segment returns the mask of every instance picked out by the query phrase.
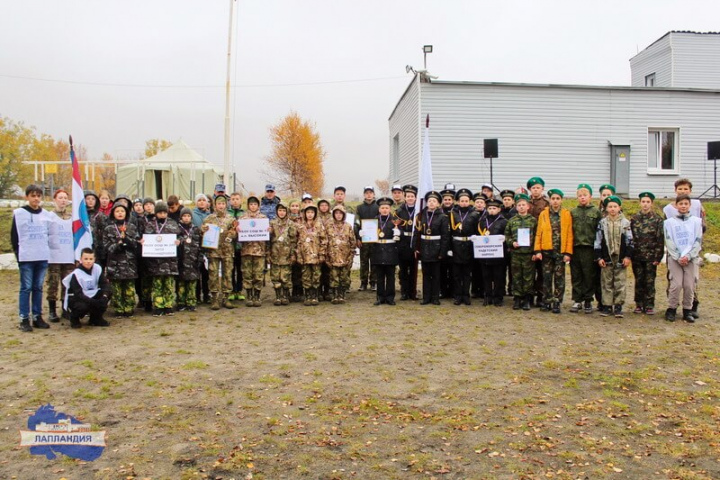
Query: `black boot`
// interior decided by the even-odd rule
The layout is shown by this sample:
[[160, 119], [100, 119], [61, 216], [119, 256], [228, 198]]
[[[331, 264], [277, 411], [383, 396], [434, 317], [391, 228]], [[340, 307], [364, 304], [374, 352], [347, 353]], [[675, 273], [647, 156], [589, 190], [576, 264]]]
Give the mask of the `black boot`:
[[60, 320], [56, 312], [56, 301], [48, 301], [48, 317], [50, 322], [54, 323], [58, 323]]
[[273, 305], [278, 306], [282, 304], [282, 296], [283, 296], [282, 292], [282, 288], [275, 288], [276, 298]]
[[463, 303], [462, 298], [461, 296], [456, 296], [453, 303], [455, 305], [461, 305]]
[[152, 312], [153, 310], [153, 306], [151, 301], [145, 301], [144, 304], [144, 311], [147, 312]]
[[531, 308], [532, 299], [532, 295], [526, 295], [523, 300], [522, 303], [522, 310], [527, 311], [529, 311]]
[[311, 291], [311, 303], [313, 306], [317, 306], [319, 304], [318, 295], [318, 288], [312, 288]]
[[35, 315], [33, 318], [32, 326], [35, 328], [40, 329], [47, 329], [51, 328], [49, 324], [45, 322], [41, 315]]
[[485, 295], [483, 302], [483, 306], [487, 306], [492, 304], [492, 302], [490, 296]]
[[667, 321], [674, 322], [676, 319], [676, 313], [677, 309], [675, 308], [668, 308], [665, 313], [665, 318]]
[[690, 315], [692, 315], [695, 319], [699, 319], [700, 317], [697, 311], [698, 309], [699, 302], [698, 300], [694, 300], [690, 311]]
[[519, 310], [521, 307], [521, 299], [519, 296], [515, 296], [513, 302], [513, 310]]
[[81, 319], [76, 316], [71, 314], [70, 319], [70, 324], [71, 328], [76, 329], [81, 328], [81, 324], [80, 320]]
[[545, 303], [543, 301], [543, 295], [537, 295], [535, 305], [535, 307], [540, 308], [542, 309], [545, 305]]
[[253, 292], [254, 292], [253, 299], [253, 306], [255, 307], [259, 307], [262, 305], [260, 297], [261, 295], [261, 290], [257, 289], [254, 289]]
[[282, 294], [281, 305], [285, 306], [289, 304], [290, 302], [290, 289], [288, 288], [283, 288], [282, 290]]
[[683, 309], [683, 320], [689, 323], [693, 323], [695, 322], [695, 318], [692, 314], [692, 310], [690, 309]]
[[552, 313], [557, 314], [561, 313], [560, 308], [560, 303], [558, 302], [553, 302], [552, 305]]
[[32, 325], [31, 327], [30, 321], [28, 317], [22, 317], [19, 325], [19, 329], [24, 332], [32, 332], [33, 330]]
[[500, 297], [496, 297], [494, 301], [494, 305], [497, 307], [501, 307], [504, 305], [504, 301], [503, 296], [498, 296]]

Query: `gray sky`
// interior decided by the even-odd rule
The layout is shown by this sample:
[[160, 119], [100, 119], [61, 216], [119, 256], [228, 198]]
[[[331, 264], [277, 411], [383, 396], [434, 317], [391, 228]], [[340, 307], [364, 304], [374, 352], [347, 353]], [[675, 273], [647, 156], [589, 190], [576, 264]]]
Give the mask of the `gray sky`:
[[[404, 72], [407, 64], [422, 68], [422, 44], [434, 44], [434, 52], [428, 56], [428, 71], [444, 80], [621, 85], [630, 85], [629, 58], [670, 30], [717, 30], [720, 1], [550, 1], [368, 0], [364, 1], [318, 0], [237, 0], [236, 9], [232, 108], [233, 112], [232, 157], [239, 178], [249, 190], [261, 191], [266, 179], [260, 173], [269, 150], [268, 129], [292, 110], [316, 124], [327, 152], [325, 167], [327, 193], [338, 183], [346, 184], [350, 193], [359, 194], [364, 186], [388, 175], [388, 117], [412, 77]], [[75, 141], [86, 146], [90, 158], [100, 158], [105, 151], [116, 157], [138, 157], [147, 139], [159, 137], [174, 141], [180, 137], [211, 161], [222, 167], [229, 0], [2, 0], [0, 8], [0, 115], [23, 122], [58, 138], [72, 134]], [[30, 77], [48, 80], [42, 81], [11, 77]]]

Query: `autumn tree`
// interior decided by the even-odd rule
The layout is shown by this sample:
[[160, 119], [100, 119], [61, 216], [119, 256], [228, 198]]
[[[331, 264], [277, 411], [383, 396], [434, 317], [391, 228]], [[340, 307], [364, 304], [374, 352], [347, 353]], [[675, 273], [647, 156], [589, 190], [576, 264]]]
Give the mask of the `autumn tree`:
[[146, 158], [154, 156], [172, 146], [172, 142], [162, 139], [156, 138], [145, 141], [145, 145], [146, 144], [144, 153]]
[[302, 120], [296, 112], [291, 112], [276, 125], [270, 128], [270, 136], [272, 144], [272, 152], [267, 158], [268, 167], [264, 173], [277, 184], [278, 190], [290, 192], [291, 196], [298, 197], [305, 191], [315, 196], [320, 196], [323, 190], [324, 182], [323, 162], [326, 154], [320, 140], [320, 136], [310, 122]]
[[389, 180], [385, 179], [376, 179], [375, 184], [381, 196], [388, 196], [390, 193], [390, 184]]

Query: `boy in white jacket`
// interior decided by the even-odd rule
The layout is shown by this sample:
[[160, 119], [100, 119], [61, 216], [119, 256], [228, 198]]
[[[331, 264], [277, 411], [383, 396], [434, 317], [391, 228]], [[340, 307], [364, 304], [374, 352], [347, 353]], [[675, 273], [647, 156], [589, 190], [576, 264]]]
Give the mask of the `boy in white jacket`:
[[665, 315], [666, 320], [675, 322], [677, 309], [680, 299], [680, 289], [683, 291], [682, 305], [683, 311], [683, 320], [691, 323], [696, 320], [691, 311], [698, 274], [699, 253], [702, 246], [702, 220], [690, 213], [691, 200], [688, 195], [682, 194], [676, 198], [675, 205], [678, 211], [677, 215], [664, 221], [665, 242], [668, 251], [667, 260], [670, 282], [668, 297], [668, 308]]

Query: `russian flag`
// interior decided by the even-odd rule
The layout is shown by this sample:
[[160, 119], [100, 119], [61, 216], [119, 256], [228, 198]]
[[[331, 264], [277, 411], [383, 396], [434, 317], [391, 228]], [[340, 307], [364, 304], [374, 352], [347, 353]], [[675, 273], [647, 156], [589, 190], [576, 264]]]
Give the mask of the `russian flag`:
[[93, 242], [92, 238], [90, 221], [86, 205], [79, 165], [74, 152], [72, 137], [70, 135], [70, 155], [73, 173], [72, 190], [72, 221], [73, 239], [75, 255], [76, 260], [80, 260], [82, 248], [92, 247]]

